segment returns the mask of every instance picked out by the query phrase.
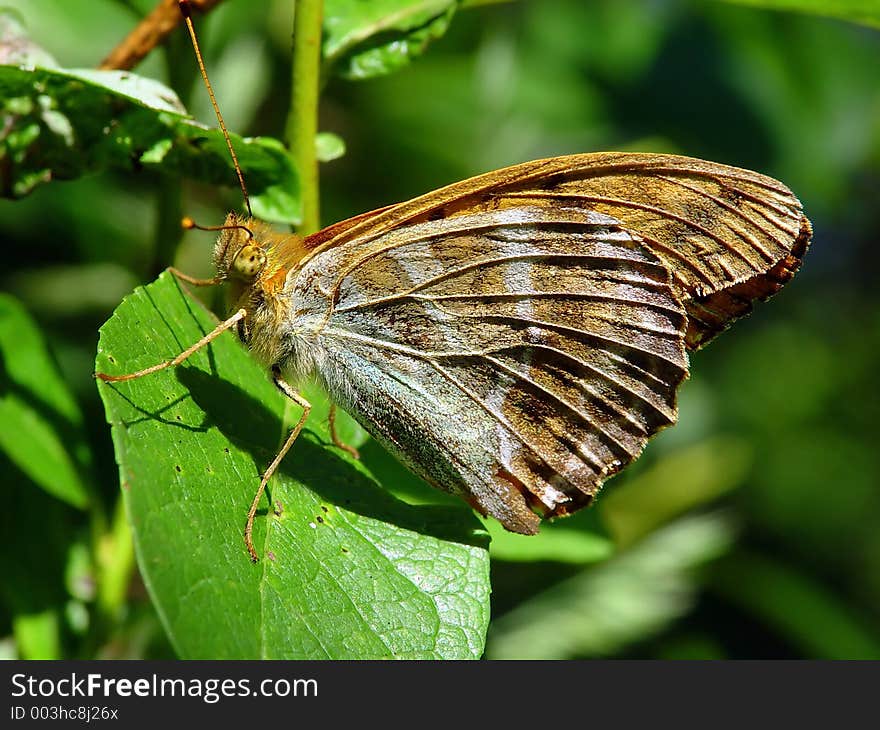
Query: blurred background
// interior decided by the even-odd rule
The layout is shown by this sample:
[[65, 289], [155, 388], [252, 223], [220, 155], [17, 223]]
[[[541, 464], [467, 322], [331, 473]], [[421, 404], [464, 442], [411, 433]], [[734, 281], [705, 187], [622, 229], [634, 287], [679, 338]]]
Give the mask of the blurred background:
[[[325, 224], [416, 195], [465, 177], [531, 159], [600, 149], [676, 152], [754, 169], [784, 181], [800, 197], [816, 231], [802, 270], [785, 290], [692, 358], [692, 375], [680, 394], [680, 423], [654, 440], [638, 463], [608, 484], [594, 509], [549, 528], [544, 540], [493, 534], [493, 616], [486, 653], [487, 658], [880, 658], [880, 310], [876, 288], [880, 219], [880, 30], [845, 21], [715, 2], [644, 0], [521, 0], [479, 3], [457, 10], [447, 31], [421, 57], [392, 74], [365, 81], [329, 78], [323, 93], [320, 128], [344, 139], [346, 155], [321, 167], [322, 220]], [[240, 205], [240, 193], [157, 176], [109, 173], [41, 187], [20, 201], [0, 200], [0, 231], [5, 251], [0, 288], [21, 301], [38, 323], [83, 415], [95, 489], [111, 508], [119, 488], [109, 429], [91, 376], [99, 328], [125, 295], [172, 262], [194, 275], [206, 274], [210, 262], [205, 238], [190, 236], [175, 251], [164, 243], [162, 214], [172, 197], [185, 213], [210, 224]], [[227, 0], [199, 23], [206, 59], [228, 126], [242, 134], [281, 136], [289, 101], [290, 3], [277, 0], [263, 5]], [[95, 67], [153, 2], [2, 0], [20, 11], [32, 36], [65, 67]], [[60, 653], [159, 658], [173, 655], [142, 586], [132, 582], [125, 621], [103, 645], [84, 649], [76, 635], [90, 597], [87, 572], [75, 549], [58, 581], [65, 594]], [[196, 118], [215, 125], [182, 33], [136, 68], [137, 73], [171, 84]], [[0, 451], [0, 483], [9, 520], [30, 510], [62, 514], [55, 523], [74, 536], [88, 530], [86, 516], [61, 505], [25, 505], [17, 494], [31, 477]], [[15, 580], [8, 572], [0, 616], [1, 653], [14, 656]], [[42, 533], [32, 545], [5, 546], [6, 561], [18, 550], [38, 551], [63, 536]]]

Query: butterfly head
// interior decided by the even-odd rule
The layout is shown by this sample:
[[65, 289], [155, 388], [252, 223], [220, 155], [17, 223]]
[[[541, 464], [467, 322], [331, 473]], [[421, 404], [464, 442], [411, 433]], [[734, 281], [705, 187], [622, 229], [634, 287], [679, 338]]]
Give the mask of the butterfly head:
[[213, 258], [218, 280], [227, 282], [230, 312], [245, 308], [246, 316], [239, 326], [239, 338], [267, 362], [274, 356], [275, 334], [278, 330], [276, 319], [285, 311], [282, 304], [288, 272], [297, 265], [307, 252], [302, 239], [295, 234], [278, 232], [262, 221], [229, 213], [215, 245]]
[[260, 220], [229, 213], [215, 245], [213, 258], [218, 279], [246, 287], [276, 279], [281, 270], [285, 273], [305, 255], [306, 251], [300, 238], [294, 234], [277, 232]]
[[229, 213], [215, 245], [213, 259], [218, 278], [222, 280], [232, 280], [245, 283], [254, 281], [264, 270], [267, 262], [266, 253], [254, 229], [255, 220], [238, 217], [235, 213]]

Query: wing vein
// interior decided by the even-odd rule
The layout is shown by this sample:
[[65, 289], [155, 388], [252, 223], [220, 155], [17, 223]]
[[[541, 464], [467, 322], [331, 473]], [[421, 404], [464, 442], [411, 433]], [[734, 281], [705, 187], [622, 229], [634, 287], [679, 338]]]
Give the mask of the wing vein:
[[[598, 424], [592, 422], [587, 414], [582, 412], [575, 406], [562, 397], [531, 378], [506, 365], [496, 358], [488, 354], [481, 357], [510, 376], [522, 381], [544, 394], [580, 419], [588, 428], [602, 435], [608, 444], [612, 446], [612, 451], [616, 449], [620, 454], [630, 460], [635, 456], [611, 434], [604, 429]], [[573, 443], [579, 456], [583, 457], [598, 473], [603, 473], [605, 470], [599, 458], [594, 454], [585, 450], [583, 444]]]
[[[706, 190], [687, 184], [683, 181], [672, 178], [662, 178], [669, 182], [706, 198], [756, 228], [780, 247], [787, 250], [785, 240], [780, 240], [769, 230], [765, 228], [751, 218], [742, 210]], [[756, 239], [746, 236], [744, 231], [738, 230], [728, 223], [728, 227], [736, 234], [743, 238], [769, 263], [774, 263], [779, 257], [773, 255]], [[788, 236], [796, 235], [796, 231], [792, 231], [782, 225], [780, 221], [769, 216], [761, 207], [751, 208], [756, 214]], [[776, 208], [783, 216], [787, 212], [767, 201], [767, 206]], [[737, 194], [745, 194], [740, 191], [728, 187]]]
[[697, 222], [659, 207], [624, 199], [574, 193], [529, 192], [517, 193], [517, 197], [523, 197], [528, 199], [537, 198], [559, 198], [611, 205], [634, 209], [656, 214], [662, 218], [666, 218], [680, 222], [693, 228], [731, 253], [743, 260], [751, 268], [755, 268], [750, 260], [739, 250], [721, 237], [710, 231]]
[[[578, 254], [548, 253], [526, 254], [494, 258], [481, 259], [442, 273], [428, 279], [404, 291], [383, 297], [377, 297], [369, 301], [335, 307], [335, 312], [345, 312], [364, 307], [368, 307], [410, 297], [425, 289], [471, 271], [478, 270], [483, 267], [520, 262], [538, 261], [551, 258], [578, 260], [606, 261], [610, 263], [620, 261], [619, 257]], [[656, 289], [665, 287], [666, 282], [647, 279], [629, 279], [623, 276], [604, 276], [603, 280], [642, 286], [652, 285]], [[631, 260], [636, 264], [654, 269], [659, 273], [666, 273], [661, 265], [647, 260]]]

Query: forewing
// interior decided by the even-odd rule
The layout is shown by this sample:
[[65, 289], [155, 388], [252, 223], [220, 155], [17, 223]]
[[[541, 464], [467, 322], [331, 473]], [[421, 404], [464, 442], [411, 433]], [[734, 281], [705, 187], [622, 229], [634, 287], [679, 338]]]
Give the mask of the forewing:
[[795, 273], [808, 246], [812, 230], [797, 199], [783, 183], [751, 171], [681, 156], [627, 153], [598, 153], [556, 158], [526, 163], [454, 184], [397, 206], [332, 227], [306, 240], [315, 252], [358, 239], [374, 239], [415, 223], [532, 205], [607, 214], [640, 239], [669, 268], [673, 288], [689, 314], [687, 345], [697, 349], [752, 308], [752, 302], [773, 296]]
[[408, 223], [321, 249], [297, 275], [292, 306], [319, 359], [318, 373], [334, 397], [378, 439], [431, 484], [458, 493], [517, 533], [536, 533], [540, 517], [569, 513], [589, 502], [603, 481], [637, 456], [652, 433], [676, 419], [676, 389], [688, 371], [684, 340], [688, 320], [662, 260], [614, 218], [582, 208], [523, 199], [517, 204]]

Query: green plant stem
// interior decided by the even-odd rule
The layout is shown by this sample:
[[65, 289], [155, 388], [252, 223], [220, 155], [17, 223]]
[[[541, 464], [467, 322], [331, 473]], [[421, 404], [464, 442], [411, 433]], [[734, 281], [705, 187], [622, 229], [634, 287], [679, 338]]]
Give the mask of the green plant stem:
[[105, 535], [100, 547], [99, 558], [99, 577], [97, 599], [97, 606], [102, 619], [112, 624], [118, 621], [126, 598], [127, 589], [134, 569], [134, 554], [133, 541], [128, 522], [123, 500], [120, 494], [115, 507], [110, 530]]
[[319, 180], [315, 141], [318, 128], [318, 103], [320, 91], [321, 46], [323, 15], [323, 0], [296, 0], [294, 22], [291, 104], [286, 124], [285, 137], [300, 178], [302, 209], [302, 220], [297, 230], [302, 235], [307, 235], [320, 229], [319, 204]]
[[[183, 215], [182, 195], [183, 189], [179, 178], [165, 176], [158, 187], [156, 236], [153, 257], [148, 274], [151, 279], [157, 276], [168, 266], [172, 265], [183, 234], [180, 222]], [[165, 43], [165, 62], [170, 84], [178, 93], [186, 106], [189, 101], [187, 91], [193, 89], [193, 82], [197, 74], [196, 66], [192, 61], [193, 52], [184, 33], [171, 35]]]
[[167, 178], [162, 180], [161, 184], [157, 193], [157, 213], [156, 234], [153, 259], [148, 274], [150, 278], [155, 278], [168, 266], [173, 264], [176, 252], [182, 238], [183, 230], [181, 226], [183, 211], [181, 202], [182, 188], [180, 180]]

